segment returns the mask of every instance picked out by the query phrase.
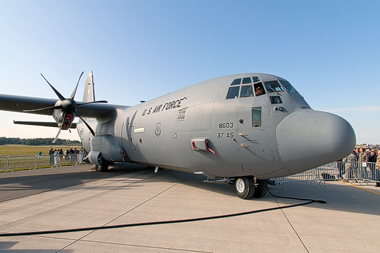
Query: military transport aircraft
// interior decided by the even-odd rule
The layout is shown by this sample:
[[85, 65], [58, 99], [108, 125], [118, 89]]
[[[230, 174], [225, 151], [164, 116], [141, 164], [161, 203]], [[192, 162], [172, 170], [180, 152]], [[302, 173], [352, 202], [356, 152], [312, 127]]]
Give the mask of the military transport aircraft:
[[[95, 99], [93, 76], [92, 70], [87, 76], [82, 103], [74, 100], [80, 78], [70, 98], [65, 98], [42, 76], [58, 96], [60, 100], [6, 95], [0, 95], [0, 110], [48, 115], [53, 115], [56, 122], [14, 122], [20, 124], [60, 127], [57, 137], [60, 131], [76, 127], [82, 143], [89, 153], [88, 160], [102, 171], [107, 171], [109, 163], [120, 162], [130, 162], [155, 167], [156, 171], [161, 168], [205, 175], [209, 180], [224, 181], [235, 185], [235, 192], [240, 198], [263, 197], [267, 190], [267, 179], [286, 176], [302, 172], [342, 158], [349, 154], [355, 146], [356, 138], [351, 125], [341, 117], [329, 113], [312, 110], [305, 100], [287, 80], [277, 76], [259, 73], [248, 73], [225, 76], [201, 82], [143, 103], [133, 106], [112, 105]], [[79, 123], [73, 123], [75, 116], [79, 116]]]

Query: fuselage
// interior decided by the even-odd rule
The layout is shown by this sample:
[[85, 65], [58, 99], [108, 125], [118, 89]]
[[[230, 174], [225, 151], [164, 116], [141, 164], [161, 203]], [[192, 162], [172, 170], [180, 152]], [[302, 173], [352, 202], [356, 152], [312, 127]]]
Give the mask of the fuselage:
[[87, 122], [95, 129], [96, 136], [108, 136], [107, 145], [94, 144], [93, 138], [82, 122], [76, 127], [84, 145], [87, 150], [102, 152], [105, 159], [118, 162], [126, 161], [164, 168], [202, 174], [210, 178], [223, 177], [253, 176], [262, 179], [284, 176], [304, 171], [341, 158], [351, 152], [355, 144], [355, 135], [352, 128], [348, 122], [336, 115], [312, 110], [300, 94], [285, 79], [272, 75], [256, 73], [246, 73], [217, 78], [205, 81], [132, 107], [117, 109], [117, 113], [104, 121], [91, 120]]

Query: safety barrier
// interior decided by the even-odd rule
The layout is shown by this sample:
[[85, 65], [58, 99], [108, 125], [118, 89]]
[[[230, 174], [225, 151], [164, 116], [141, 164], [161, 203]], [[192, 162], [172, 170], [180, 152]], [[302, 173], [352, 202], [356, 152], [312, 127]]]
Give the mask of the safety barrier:
[[[311, 170], [306, 171], [301, 173], [285, 177], [272, 179], [275, 181], [277, 187], [281, 185], [286, 188], [284, 183], [288, 183], [294, 181], [309, 181], [309, 185], [314, 184], [319, 187], [322, 184], [328, 187], [325, 181], [334, 180], [349, 180], [360, 184], [372, 182], [380, 182], [380, 164], [369, 162], [364, 163], [354, 162], [342, 162], [338, 161], [323, 165]], [[35, 170], [45, 167], [57, 167], [71, 165], [75, 165], [83, 163], [83, 154], [71, 154], [67, 155], [51, 156], [47, 155], [11, 156], [0, 156], [0, 173], [5, 172], [11, 172], [15, 169], [24, 169]]]
[[344, 180], [349, 181], [356, 182], [360, 184], [372, 182], [380, 182], [380, 165], [372, 162], [361, 163], [357, 162], [342, 162], [338, 161], [323, 165], [311, 170], [306, 171], [301, 173], [285, 177], [277, 178], [274, 179], [277, 187], [281, 185], [286, 189], [284, 183], [288, 183], [294, 181], [309, 181], [309, 185], [314, 184], [318, 186], [322, 184], [328, 187], [325, 181], [340, 180]]
[[12, 172], [16, 169], [25, 169], [34, 170], [46, 167], [57, 167], [71, 165], [75, 165], [83, 163], [83, 154], [71, 154], [69, 155], [62, 155], [56, 156], [44, 155], [14, 156], [0, 156], [0, 173]]

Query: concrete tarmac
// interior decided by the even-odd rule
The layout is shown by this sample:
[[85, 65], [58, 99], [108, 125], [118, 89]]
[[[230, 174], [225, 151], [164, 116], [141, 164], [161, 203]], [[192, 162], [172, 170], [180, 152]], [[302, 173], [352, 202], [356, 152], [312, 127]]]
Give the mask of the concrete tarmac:
[[[337, 181], [327, 181], [328, 188], [321, 184], [319, 189], [313, 182], [310, 186], [308, 181], [285, 183], [285, 187], [268, 187], [274, 195], [325, 200], [326, 204], [317, 203], [226, 218], [191, 222], [83, 231], [65, 233], [7, 237], [0, 237], [0, 252], [239, 252], [378, 252], [380, 248], [380, 190], [371, 184], [360, 187]], [[115, 225], [196, 218], [283, 207], [306, 201], [278, 198], [268, 194], [262, 199], [241, 200], [236, 196], [232, 185], [203, 183], [204, 176], [160, 169], [156, 175], [152, 169], [134, 165], [114, 166], [110, 172], [102, 173], [90, 170], [90, 165], [76, 166], [0, 174], [0, 233], [29, 232]]]

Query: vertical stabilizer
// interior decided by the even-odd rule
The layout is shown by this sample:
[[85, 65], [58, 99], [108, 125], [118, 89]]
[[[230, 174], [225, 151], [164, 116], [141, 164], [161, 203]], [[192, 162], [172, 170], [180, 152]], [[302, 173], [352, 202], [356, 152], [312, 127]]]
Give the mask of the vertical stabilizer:
[[91, 70], [87, 76], [86, 80], [84, 93], [83, 98], [83, 102], [91, 102], [95, 101], [94, 80], [93, 82], [93, 73]]

